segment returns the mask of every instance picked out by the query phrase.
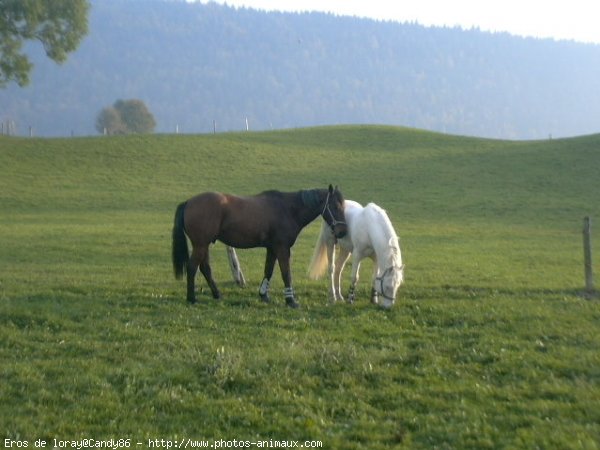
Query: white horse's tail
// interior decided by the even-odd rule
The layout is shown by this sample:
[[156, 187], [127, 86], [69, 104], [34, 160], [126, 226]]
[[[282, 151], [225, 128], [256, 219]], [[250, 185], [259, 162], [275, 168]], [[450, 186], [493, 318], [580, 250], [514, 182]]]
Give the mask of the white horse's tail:
[[309, 266], [308, 273], [310, 279], [316, 280], [323, 276], [328, 266], [327, 246], [328, 240], [326, 224], [323, 224], [313, 252], [312, 258]]

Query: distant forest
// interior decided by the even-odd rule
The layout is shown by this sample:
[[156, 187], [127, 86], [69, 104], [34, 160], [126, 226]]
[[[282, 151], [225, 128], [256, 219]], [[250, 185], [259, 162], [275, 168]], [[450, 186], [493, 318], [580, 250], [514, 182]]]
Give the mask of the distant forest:
[[0, 123], [18, 135], [59, 136], [97, 134], [94, 124], [99, 111], [119, 99], [141, 99], [157, 121], [156, 132], [206, 133], [248, 129], [261, 130], [335, 124], [385, 124], [407, 126], [455, 134], [512, 139], [534, 139], [600, 132], [600, 45], [519, 37], [457, 28], [426, 27], [413, 23], [398, 23], [314, 13], [276, 13], [220, 5], [161, 0], [93, 0], [90, 16], [90, 33], [62, 67], [48, 60], [39, 45], [31, 44], [27, 49], [35, 64], [31, 85], [22, 89], [13, 84], [0, 91]]

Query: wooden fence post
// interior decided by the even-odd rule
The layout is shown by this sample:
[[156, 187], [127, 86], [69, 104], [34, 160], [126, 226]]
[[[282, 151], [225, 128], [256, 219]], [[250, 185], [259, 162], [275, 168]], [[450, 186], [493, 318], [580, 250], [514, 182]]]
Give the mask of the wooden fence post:
[[585, 288], [587, 292], [591, 293], [594, 291], [593, 274], [592, 257], [591, 234], [591, 221], [590, 217], [585, 217], [584, 220], [583, 236], [584, 254], [585, 280]]

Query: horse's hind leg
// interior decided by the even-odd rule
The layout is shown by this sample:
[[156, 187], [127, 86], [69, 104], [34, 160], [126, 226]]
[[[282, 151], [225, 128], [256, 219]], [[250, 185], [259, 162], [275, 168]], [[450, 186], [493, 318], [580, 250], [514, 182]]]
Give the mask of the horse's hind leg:
[[332, 285], [333, 301], [338, 301], [336, 300], [343, 301], [344, 299], [341, 290], [341, 275], [344, 267], [350, 255], [350, 252], [340, 246], [333, 271], [331, 275], [332, 279], [331, 280]]
[[[194, 247], [194, 248], [190, 257], [190, 263], [188, 266], [188, 301], [195, 304], [194, 280], [194, 276], [198, 267], [206, 280], [211, 290], [213, 298], [217, 299], [220, 298], [220, 293], [212, 277], [212, 273], [209, 261], [209, 257], [208, 246]], [[192, 264], [194, 267], [191, 273], [189, 269]]]
[[192, 252], [192, 256], [188, 259], [186, 270], [187, 268], [187, 301], [192, 304], [196, 303], [195, 286], [195, 276], [197, 272], [198, 268], [198, 261], [194, 256], [194, 252]]
[[234, 281], [242, 288], [246, 286], [245, 278], [242, 271], [236, 251], [233, 247], [227, 246], [227, 253], [231, 271]]
[[201, 272], [204, 276], [211, 290], [212, 296], [216, 299], [220, 299], [221, 295], [212, 276], [212, 271], [209, 262], [209, 254], [208, 247], [206, 247], [203, 257], [200, 261], [199, 267]]

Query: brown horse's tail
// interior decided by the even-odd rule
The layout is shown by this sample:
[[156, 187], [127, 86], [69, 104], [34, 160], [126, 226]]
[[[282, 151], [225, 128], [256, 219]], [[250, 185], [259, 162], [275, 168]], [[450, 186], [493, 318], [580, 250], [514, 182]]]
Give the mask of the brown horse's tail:
[[175, 213], [173, 230], [172, 233], [172, 259], [175, 277], [181, 279], [187, 266], [189, 258], [187, 241], [186, 239], [184, 225], [184, 213], [187, 201], [178, 205]]

